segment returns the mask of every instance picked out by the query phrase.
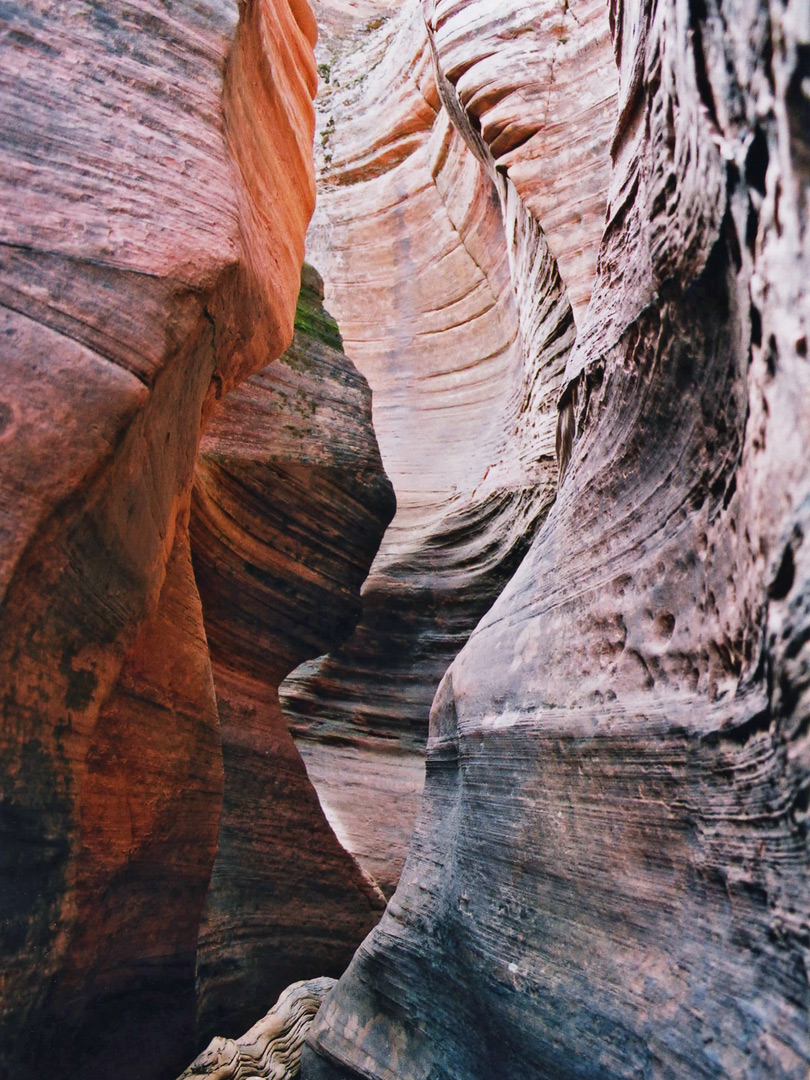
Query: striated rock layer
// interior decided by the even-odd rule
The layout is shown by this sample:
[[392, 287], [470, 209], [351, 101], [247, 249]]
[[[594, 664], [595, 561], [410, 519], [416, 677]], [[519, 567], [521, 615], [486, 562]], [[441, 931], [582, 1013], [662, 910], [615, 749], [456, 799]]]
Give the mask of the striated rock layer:
[[289, 1080], [299, 1073], [300, 1057], [306, 1035], [324, 997], [334, 985], [334, 979], [323, 977], [307, 981], [299, 981], [285, 989], [269, 1012], [238, 1040], [216, 1037], [178, 1080], [191, 1080], [201, 1077], [217, 1080]]
[[222, 734], [225, 795], [216, 859], [200, 931], [198, 961], [200, 1041], [208, 1040], [216, 1030], [238, 1031], [256, 1017], [256, 1001], [271, 1000], [296, 978], [342, 974], [359, 942], [377, 922], [384, 905], [382, 895], [339, 843], [327, 822], [280, 711], [277, 684], [303, 657], [316, 655], [351, 632], [360, 612], [359, 590], [395, 506], [391, 486], [384, 473], [372, 427], [369, 386], [344, 355], [335, 324], [323, 310], [321, 279], [305, 266], [292, 347], [218, 404], [202, 439], [192, 499], [191, 544], [212, 660]]
[[220, 0], [169, 4], [148, 0], [34, 2], [5, 4], [2, 21], [0, 287], [4, 373], [0, 415], [0, 682], [3, 704], [0, 771], [0, 1074], [35, 1077], [68, 1070], [76, 1077], [156, 1077], [174, 1074], [193, 1054], [197, 933], [214, 857], [223, 792], [222, 754], [210, 661], [189, 554], [187, 520], [201, 419], [222, 392], [281, 353], [291, 340], [304, 236], [314, 200], [312, 161], [315, 23], [304, 0], [260, 0], [241, 6]]
[[[607, 142], [615, 77], [603, 79], [605, 65], [612, 66], [606, 23], [595, 28], [590, 14], [564, 52], [555, 84], [542, 28], [560, 18], [551, 4], [515, 5], [497, 13], [483, 5], [422, 7], [414, 2], [351, 33], [344, 29], [339, 51], [325, 67], [318, 123], [319, 205], [308, 243], [324, 275], [330, 304], [352, 355], [374, 390], [374, 420], [384, 462], [397, 494], [398, 510], [364, 588], [363, 616], [354, 637], [330, 656], [295, 673], [282, 688], [282, 703], [331, 819], [347, 844], [389, 894], [398, 880], [422, 782], [422, 757], [429, 706], [444, 671], [518, 565], [554, 498], [556, 401], [575, 330], [568, 288], [580, 305], [587, 299], [607, 186]], [[559, 135], [566, 116], [555, 95], [569, 87], [577, 64], [586, 72], [587, 121], [576, 146]], [[535, 217], [567, 168], [587, 172], [590, 193], [573, 186], [564, 213], [547, 238]], [[493, 38], [509, 42], [505, 60], [491, 63]], [[531, 179], [528, 165], [545, 154], [545, 179]]]
[[532, 219], [540, 223], [550, 251], [556, 262], [578, 325], [585, 313], [594, 280], [597, 253], [602, 234], [609, 169], [608, 149], [615, 118], [616, 74], [607, 21], [602, 0], [576, 0], [572, 2], [508, 0], [420, 0], [437, 69], [461, 109], [454, 117], [485, 149], [494, 169], [509, 180]]
[[810, 1064], [808, 793], [810, 789], [810, 369], [808, 365], [810, 214], [810, 29], [804, 4], [759, 0], [624, 2], [609, 8], [620, 86], [606, 226], [593, 293], [569, 361], [561, 413], [561, 459], [569, 461], [559, 495], [523, 563], [446, 675], [432, 709], [424, 805], [398, 892], [315, 1021], [301, 1071], [307, 1079], [538, 1076], [561, 1078], [806, 1078]]

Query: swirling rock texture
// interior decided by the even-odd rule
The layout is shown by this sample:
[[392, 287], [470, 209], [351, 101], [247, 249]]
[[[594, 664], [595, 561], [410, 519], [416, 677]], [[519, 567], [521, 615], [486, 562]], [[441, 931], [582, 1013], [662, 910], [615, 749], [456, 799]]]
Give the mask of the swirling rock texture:
[[296, 976], [341, 975], [360, 941], [381, 917], [383, 897], [340, 844], [325, 819], [316, 794], [280, 712], [278, 682], [305, 657], [312, 657], [350, 633], [360, 613], [360, 587], [395, 507], [391, 485], [383, 471], [372, 427], [370, 388], [343, 353], [336, 326], [323, 309], [321, 279], [306, 266], [298, 303], [294, 343], [284, 355], [231, 393], [217, 407], [202, 439], [193, 492], [190, 531], [195, 573], [200, 592], [212, 662], [221, 727], [225, 775], [225, 797], [216, 860], [200, 931], [198, 957], [200, 1038], [207, 1041], [217, 1030], [240, 1031], [256, 1016], [256, 1002], [274, 999]]
[[[364, 588], [363, 617], [352, 639], [328, 657], [297, 672], [282, 687], [282, 702], [321, 798], [340, 836], [389, 895], [403, 864], [423, 778], [423, 751], [430, 702], [448, 665], [516, 568], [550, 506], [557, 485], [554, 440], [557, 398], [575, 330], [573, 309], [588, 302], [608, 182], [607, 149], [615, 95], [615, 76], [607, 26], [586, 4], [578, 17], [554, 4], [409, 4], [364, 12], [352, 31], [340, 6], [321, 1], [316, 9], [326, 26], [316, 144], [320, 203], [308, 242], [348, 349], [374, 390], [374, 421], [387, 471], [397, 492], [398, 511]], [[538, 225], [538, 213], [553, 202], [547, 237]], [[562, 176], [587, 176], [560, 195]], [[580, 97], [572, 114], [570, 89], [575, 80]]]
[[[315, 1020], [302, 1065], [303, 1076], [397, 1080], [504, 1076], [806, 1079], [810, 1065], [808, 855], [810, 672], [810, 294], [810, 21], [806, 4], [776, 0], [617, 0], [608, 12], [619, 77], [607, 218], [595, 284], [569, 361], [561, 403], [561, 458], [569, 462], [557, 499], [521, 566], [451, 667], [432, 706], [424, 803], [402, 879], [386, 913]], [[452, 4], [459, 27], [476, 4]]]
[[[2, 24], [2, 193], [0, 298], [3, 327], [0, 505], [0, 672], [4, 717], [0, 742], [0, 1075], [39, 1077], [69, 1070], [76, 1077], [174, 1076], [195, 1049], [197, 940], [214, 859], [223, 797], [223, 751], [203, 615], [190, 559], [188, 516], [201, 421], [230, 388], [280, 355], [292, 339], [305, 232], [315, 199], [312, 160], [315, 24], [305, 0], [166, 2], [139, 0], [40, 2], [4, 4]], [[330, 470], [344, 469], [350, 554], [343, 562], [329, 546], [306, 572], [310, 585], [323, 573], [336, 575], [314, 652], [352, 616], [360, 563], [369, 561], [391, 500], [367, 515], [361, 498], [372, 461], [366, 414], [350, 465], [333, 459], [290, 465], [286, 479], [312, 485], [319, 515]], [[245, 716], [243, 740], [252, 754], [256, 727], [270, 730], [266, 753], [279, 749], [279, 787], [295, 791], [310, 831], [326, 828], [294, 750], [255, 702], [235, 673], [220, 689], [231, 769], [234, 712]], [[362, 936], [378, 898], [334, 840], [324, 859], [338, 866], [352, 903], [365, 905], [353, 928]], [[346, 410], [341, 439], [368, 403], [368, 391], [349, 369], [331, 372], [330, 408]], [[309, 456], [321, 416], [317, 408], [300, 425]], [[261, 536], [246, 574], [262, 572]], [[291, 402], [300, 393], [288, 364], [286, 385]], [[261, 579], [250, 599], [263, 604], [269, 585]], [[208, 904], [205, 927], [217, 918], [217, 893]], [[257, 825], [266, 830], [266, 799], [256, 811]], [[249, 487], [254, 471], [230, 471]], [[246, 390], [248, 411], [262, 388]], [[214, 640], [222, 630], [212, 606]], [[293, 663], [308, 653], [299, 640]], [[322, 941], [318, 962], [333, 948]]]
[[335, 979], [322, 978], [297, 982], [286, 988], [270, 1011], [238, 1040], [216, 1037], [178, 1080], [191, 1080], [204, 1077], [210, 1080], [290, 1080], [299, 1073], [300, 1059], [305, 1037], [324, 998], [334, 985]]

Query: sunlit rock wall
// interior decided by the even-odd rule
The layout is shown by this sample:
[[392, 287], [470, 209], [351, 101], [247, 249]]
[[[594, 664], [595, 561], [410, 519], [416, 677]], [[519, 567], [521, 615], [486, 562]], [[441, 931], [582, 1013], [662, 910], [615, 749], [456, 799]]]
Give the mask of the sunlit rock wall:
[[[568, 366], [562, 400], [563, 458], [571, 456], [556, 502], [521, 566], [449, 670], [432, 709], [424, 805], [402, 879], [389, 909], [316, 1019], [302, 1075], [314, 1078], [488, 1078], [493, 1076], [805, 1079], [810, 1065], [808, 794], [810, 787], [810, 367], [808, 361], [810, 238], [810, 25], [806, 4], [759, 0], [662, 1], [652, 6], [625, 0], [608, 11], [619, 76], [606, 230], [599, 249], [597, 279]], [[477, 4], [456, 3], [460, 20]]]
[[315, 22], [304, 0], [180, 3], [69, 0], [58, 3], [5, 4], [0, 28], [2, 125], [0, 256], [3, 388], [0, 409], [0, 678], [3, 702], [0, 766], [0, 1074], [19, 1076], [135, 1077], [172, 1075], [194, 1055], [196, 938], [215, 852], [223, 792], [222, 756], [212, 674], [188, 546], [188, 509], [201, 420], [217, 396], [282, 352], [291, 340], [304, 237], [314, 200], [312, 157]]
[[485, 147], [494, 167], [511, 181], [522, 204], [534, 220], [540, 223], [552, 256], [556, 260], [577, 324], [581, 323], [594, 282], [597, 252], [603, 228], [609, 163], [607, 151], [615, 118], [616, 72], [602, 0], [534, 0], [530, 4], [519, 0], [420, 0], [438, 70], [461, 107], [462, 115], [457, 118]]
[[[385, 466], [396, 490], [398, 509], [364, 589], [363, 617], [353, 638], [327, 658], [301, 668], [282, 687], [283, 704], [328, 814], [346, 843], [389, 894], [398, 880], [418, 802], [429, 705], [443, 673], [514, 571], [554, 498], [557, 470], [554, 455], [556, 404], [575, 329], [569, 294], [583, 306], [591, 287], [607, 189], [607, 144], [616, 82], [606, 23], [579, 27], [580, 45], [546, 47], [543, 27], [550, 23], [564, 36], [559, 13], [548, 4], [486, 11], [483, 4], [428, 11], [414, 1], [346, 24], [325, 0], [317, 8], [327, 30], [316, 138], [319, 204], [307, 243], [326, 283], [327, 295], [350, 354], [373, 386], [375, 426]], [[570, 84], [578, 62], [585, 72], [587, 132], [576, 148], [559, 133], [566, 116], [555, 95]], [[588, 174], [587, 190], [574, 188], [547, 241], [536, 215], [567, 169]], [[544, 180], [532, 179], [530, 164], [541, 153], [546, 163]], [[503, 62], [490, 62], [495, 38], [508, 44]], [[562, 48], [556, 83], [548, 66]]]

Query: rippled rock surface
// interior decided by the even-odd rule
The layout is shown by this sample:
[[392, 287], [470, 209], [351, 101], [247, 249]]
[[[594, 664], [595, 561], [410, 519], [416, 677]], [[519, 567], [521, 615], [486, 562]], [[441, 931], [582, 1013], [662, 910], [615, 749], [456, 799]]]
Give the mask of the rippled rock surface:
[[205, 1077], [209, 1080], [290, 1080], [299, 1074], [301, 1053], [306, 1035], [324, 997], [334, 985], [334, 979], [322, 978], [297, 982], [286, 989], [270, 1011], [237, 1040], [220, 1037], [215, 1037], [208, 1046], [178, 1080], [192, 1080]]
[[[559, 19], [551, 5], [459, 5], [423, 12], [419, 4], [384, 5], [350, 23], [326, 0], [318, 8], [326, 29], [316, 140], [319, 204], [307, 244], [325, 279], [328, 301], [350, 353], [374, 391], [374, 422], [387, 472], [395, 488], [398, 508], [364, 588], [363, 615], [354, 636], [331, 655], [296, 672], [282, 686], [282, 703], [331, 820], [346, 843], [389, 895], [398, 881], [421, 790], [428, 711], [443, 673], [518, 566], [554, 499], [557, 471], [554, 450], [557, 399], [576, 330], [570, 295], [583, 304], [590, 290], [607, 188], [607, 136], [616, 84], [607, 29], [582, 31], [581, 56], [568, 47], [559, 86], [570, 86], [571, 64], [583, 64], [595, 85], [606, 65], [612, 73], [596, 91], [589, 82], [587, 117], [575, 156], [590, 185], [572, 184], [559, 228], [546, 238], [535, 217], [553, 172], [566, 169], [564, 153], [544, 143], [559, 126], [557, 87], [551, 80], [545, 28]], [[544, 179], [527, 180], [527, 163], [544, 154]], [[540, 100], [555, 112], [541, 123]], [[495, 38], [506, 52], [492, 53]]]
[[[432, 708], [424, 804], [400, 885], [380, 925], [360, 950], [313, 1026], [302, 1072], [308, 1079], [539, 1076], [559, 1078], [806, 1078], [810, 1062], [808, 1027], [808, 791], [810, 787], [810, 369], [808, 365], [810, 133], [807, 91], [810, 27], [802, 4], [663, 1], [652, 7], [632, 2], [611, 5], [609, 16], [619, 75], [607, 217], [594, 287], [568, 362], [561, 399], [561, 452], [567, 467], [556, 501], [518, 570], [447, 673]], [[473, 19], [475, 3], [447, 4], [447, 36], [453, 17]]]
[[[290, 958], [338, 973], [377, 915], [382, 899], [328, 831], [313, 790], [278, 714], [275, 671], [245, 674], [251, 650], [229, 665], [220, 614], [205, 582], [220, 686], [215, 690], [206, 621], [192, 565], [188, 525], [200, 430], [231, 388], [260, 371], [239, 400], [260, 419], [267, 368], [291, 343], [306, 229], [315, 202], [312, 158], [315, 24], [305, 0], [171, 2], [68, 0], [4, 5], [0, 30], [2, 126], [0, 281], [3, 384], [0, 405], [0, 947], [0, 1074], [34, 1078], [67, 1071], [86, 1080], [176, 1076], [196, 1046], [198, 942], [201, 924], [205, 954], [223, 915], [222, 854], [251, 784], [236, 792], [243, 757], [276, 758], [275, 787], [259, 791], [249, 825], [270, 851], [276, 872], [293, 845], [324, 870], [325, 901], [301, 900], [322, 922], [300, 919], [260, 991], [303, 975]], [[313, 597], [314, 567], [297, 568], [308, 584], [297, 590], [289, 577], [281, 613], [300, 624], [318, 603], [323, 617], [312, 635], [275, 650], [274, 662], [318, 654], [348, 631], [357, 616], [357, 589], [393, 506], [370, 429], [368, 388], [341, 355], [342, 369], [324, 355], [315, 364], [330, 396], [273, 433], [285, 497], [333, 528], [318, 567], [331, 583]], [[284, 890], [313, 882], [296, 858], [271, 899], [268, 868], [252, 875], [236, 857], [228, 917], [274, 905], [274, 932], [290, 917]], [[204, 459], [199, 469], [260, 486], [267, 459], [267, 431], [241, 443], [241, 461]], [[248, 602], [263, 604], [270, 590], [261, 560], [270, 522], [241, 563]], [[304, 380], [289, 353], [274, 400], [294, 410]], [[266, 619], [246, 628], [240, 596], [234, 596], [231, 638], [266, 639]], [[339, 526], [325, 511], [334, 474], [342, 474], [345, 521]], [[229, 1008], [258, 987], [246, 977], [231, 979]], [[340, 445], [319, 455], [316, 445], [337, 417]], [[275, 794], [285, 809], [268, 829], [268, 803]], [[269, 998], [260, 993], [248, 1003], [252, 1020]], [[256, 521], [236, 499], [247, 532]], [[347, 538], [343, 559], [335, 547], [337, 533]], [[256, 942], [249, 927], [240, 957]], [[284, 460], [297, 439], [297, 461]], [[212, 996], [204, 982], [206, 1017]]]
[[271, 1000], [297, 976], [341, 975], [361, 940], [377, 922], [384, 906], [383, 895], [340, 844], [326, 819], [280, 711], [277, 688], [281, 679], [305, 657], [312, 657], [348, 635], [360, 615], [360, 588], [395, 506], [371, 425], [371, 395], [367, 384], [344, 354], [335, 323], [323, 309], [320, 277], [305, 266], [292, 346], [278, 359], [231, 392], [214, 411], [201, 442], [192, 499], [190, 540], [212, 662], [222, 739], [225, 792], [216, 859], [200, 930], [197, 964], [201, 1040], [219, 1031], [238, 1031], [256, 1017], [256, 1002]]

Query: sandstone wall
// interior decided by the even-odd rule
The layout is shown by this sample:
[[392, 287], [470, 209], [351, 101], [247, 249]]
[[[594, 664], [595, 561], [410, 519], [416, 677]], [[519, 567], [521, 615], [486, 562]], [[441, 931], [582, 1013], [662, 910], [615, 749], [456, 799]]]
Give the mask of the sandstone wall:
[[[206, 0], [194, 4], [135, 0], [40, 2], [5, 4], [2, 21], [0, 283], [3, 388], [0, 406], [0, 679], [4, 712], [0, 744], [0, 1074], [35, 1077], [63, 1071], [85, 1078], [174, 1076], [195, 1052], [197, 939], [217, 847], [221, 811], [236, 743], [252, 744], [256, 695], [272, 699], [261, 721], [263, 768], [277, 751], [279, 787], [294, 790], [299, 814], [286, 827], [285, 844], [320, 828], [322, 849], [344, 879], [348, 929], [335, 945], [321, 937], [312, 962], [342, 966], [380, 901], [329, 833], [295, 750], [276, 716], [273, 681], [252, 694], [223, 675], [220, 696], [228, 747], [225, 771], [212, 669], [189, 548], [188, 519], [201, 422], [230, 388], [280, 355], [291, 340], [305, 232], [314, 202], [312, 159], [315, 23], [305, 0]], [[353, 478], [345, 489], [350, 521], [360, 524], [344, 563], [331, 553], [340, 610], [316, 634], [318, 653], [355, 618], [356, 589], [391, 509], [368, 423], [368, 392], [348, 367], [343, 374], [354, 395], [340, 438], [357, 438], [360, 450], [328, 466]], [[268, 884], [261, 875], [240, 882], [242, 909]], [[366, 479], [379, 490], [365, 511]], [[267, 823], [267, 793], [253, 817]], [[310, 451], [323, 430], [301, 436]], [[232, 993], [257, 990], [246, 978]], [[299, 641], [292, 664], [309, 653]], [[233, 728], [246, 699], [241, 733]]]
[[290, 982], [323, 974], [337, 978], [384, 908], [383, 896], [342, 847], [327, 822], [280, 711], [277, 684], [302, 658], [316, 655], [348, 634], [360, 616], [360, 587], [395, 507], [391, 486], [384, 473], [371, 424], [371, 397], [367, 384], [343, 353], [336, 325], [323, 310], [320, 278], [305, 266], [292, 346], [278, 359], [236, 389], [214, 411], [201, 442], [193, 493], [190, 530], [194, 569], [201, 596], [221, 726], [226, 789], [216, 857], [200, 930], [197, 967], [200, 1021], [197, 1040], [204, 1045], [218, 1030], [237, 1034], [256, 1019], [257, 1003], [273, 1001]]
[[[556, 401], [575, 330], [570, 294], [580, 306], [588, 298], [607, 185], [607, 141], [615, 84], [606, 26], [582, 28], [581, 56], [570, 46], [556, 76], [564, 93], [577, 63], [588, 71], [587, 120], [576, 150], [559, 134], [566, 121], [549, 68], [555, 49], [545, 47], [545, 26], [560, 21], [551, 4], [486, 11], [486, 5], [424, 10], [414, 2], [332, 33], [319, 106], [316, 145], [319, 203], [307, 244], [324, 274], [328, 299], [351, 354], [373, 387], [375, 428], [399, 508], [364, 587], [363, 617], [353, 637], [337, 651], [294, 674], [281, 689], [283, 706], [331, 819], [348, 845], [388, 894], [396, 885], [417, 809], [429, 704], [444, 672], [519, 563], [554, 498]], [[535, 215], [568, 168], [588, 174], [588, 186], [574, 185], [547, 239]], [[544, 154], [544, 179], [530, 179], [530, 162]], [[498, 63], [491, 62], [493, 39], [509, 43]]]
[[[750, 0], [646, 5], [627, 1], [609, 7], [619, 78], [607, 219], [592, 296], [569, 359], [561, 405], [563, 459], [571, 456], [558, 497], [521, 566], [449, 670], [433, 704], [424, 802], [402, 881], [382, 920], [315, 1021], [303, 1076], [385, 1078], [530, 1076], [806, 1078], [808, 1067], [808, 805], [810, 434], [808, 174], [808, 23], [805, 5]], [[448, 4], [461, 26], [476, 5]]]

